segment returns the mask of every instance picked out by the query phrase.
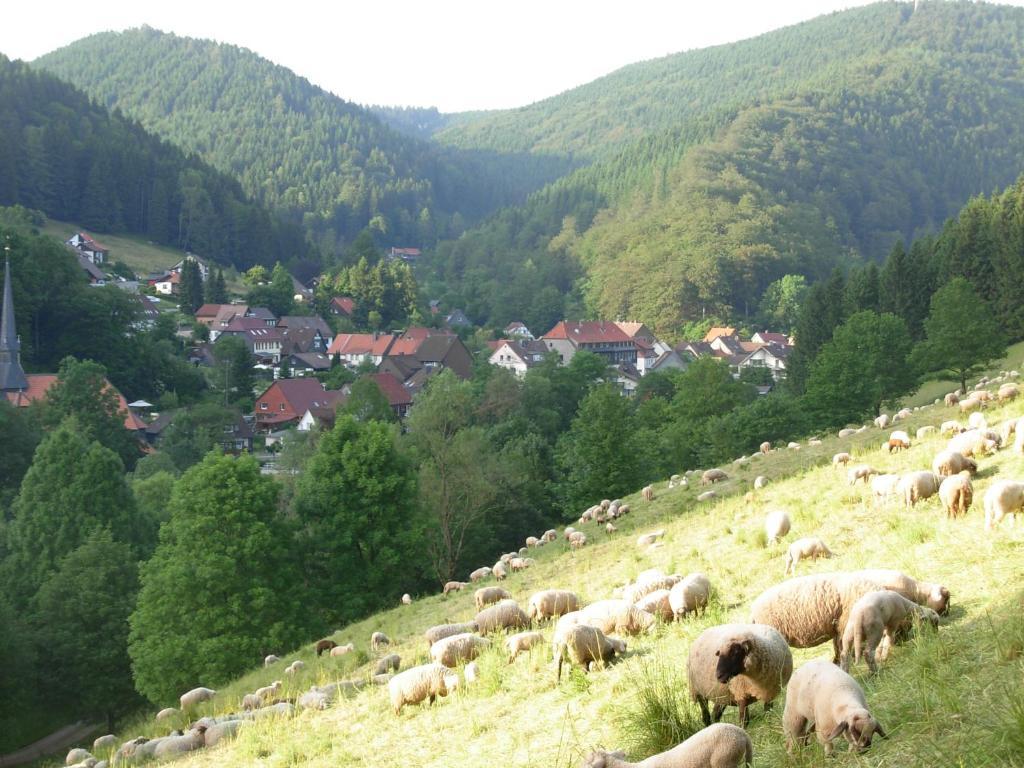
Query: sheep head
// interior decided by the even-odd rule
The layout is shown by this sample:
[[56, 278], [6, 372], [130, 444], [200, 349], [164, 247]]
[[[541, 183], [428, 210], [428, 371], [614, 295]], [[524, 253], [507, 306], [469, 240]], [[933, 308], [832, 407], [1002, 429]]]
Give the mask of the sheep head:
[[933, 585], [927, 601], [927, 606], [940, 615], [948, 615], [950, 599], [950, 593], [949, 589], [940, 585]]
[[880, 737], [887, 738], [886, 734], [880, 723], [875, 720], [867, 710], [857, 709], [850, 713], [847, 718], [840, 722], [826, 738], [830, 741], [844, 734], [852, 747], [859, 752], [867, 749], [871, 744], [873, 735], [877, 732]]
[[743, 673], [745, 669], [745, 661], [752, 649], [752, 641], [748, 639], [736, 641], [731, 641], [715, 653], [718, 658], [716, 670], [716, 678], [720, 684], [726, 684], [733, 678]]

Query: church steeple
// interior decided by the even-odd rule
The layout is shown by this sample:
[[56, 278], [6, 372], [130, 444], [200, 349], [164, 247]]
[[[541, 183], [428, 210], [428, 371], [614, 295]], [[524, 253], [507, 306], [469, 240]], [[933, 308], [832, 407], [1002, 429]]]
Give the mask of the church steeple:
[[9, 258], [5, 258], [4, 282], [2, 311], [0, 311], [0, 392], [19, 392], [27, 389], [28, 383], [20, 362], [20, 341], [16, 333]]

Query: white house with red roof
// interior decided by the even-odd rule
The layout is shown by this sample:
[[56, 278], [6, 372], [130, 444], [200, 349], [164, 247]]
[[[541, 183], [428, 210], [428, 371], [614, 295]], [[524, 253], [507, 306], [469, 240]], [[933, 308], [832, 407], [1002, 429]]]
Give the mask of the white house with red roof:
[[559, 355], [562, 364], [569, 364], [577, 351], [584, 350], [597, 354], [606, 359], [609, 365], [617, 365], [627, 363], [635, 366], [637, 358], [637, 348], [634, 339], [616, 323], [607, 321], [568, 321], [562, 320], [541, 338], [547, 348]]
[[100, 265], [104, 263], [109, 255], [109, 249], [95, 240], [85, 232], [77, 232], [65, 242], [70, 247], [83, 257], [95, 265]]
[[525, 376], [528, 370], [543, 361], [549, 350], [543, 341], [530, 339], [508, 339], [489, 343], [493, 350], [488, 359], [490, 364], [512, 371], [516, 376], [521, 378]]

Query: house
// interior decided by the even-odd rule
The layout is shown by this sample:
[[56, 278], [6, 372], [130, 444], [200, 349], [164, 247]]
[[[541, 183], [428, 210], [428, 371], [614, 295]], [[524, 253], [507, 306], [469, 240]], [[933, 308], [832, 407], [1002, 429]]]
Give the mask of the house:
[[277, 327], [288, 331], [300, 329], [317, 329], [325, 339], [330, 339], [332, 332], [329, 325], [320, 316], [311, 316], [288, 315], [278, 318]]
[[402, 382], [389, 373], [377, 373], [370, 376], [376, 383], [388, 401], [389, 405], [399, 419], [404, 419], [408, 413], [413, 401], [412, 393], [403, 386]]
[[[6, 391], [0, 390], [11, 404], [17, 407], [27, 407], [37, 401], [44, 400], [49, 389], [57, 383], [58, 374], [26, 374], [26, 388], [16, 391]], [[129, 408], [125, 397], [108, 381], [104, 381], [104, 390], [112, 390], [117, 396], [119, 414], [124, 414], [124, 427], [130, 431], [142, 435], [146, 426], [145, 422]]]
[[143, 430], [144, 438], [149, 445], [157, 446], [162, 438], [165, 431], [172, 422], [177, 411], [165, 411], [157, 415], [155, 419], [147, 424]]
[[792, 349], [792, 345], [784, 345], [772, 343], [758, 344], [737, 366], [740, 371], [748, 367], [761, 367], [768, 368], [774, 380], [778, 381], [786, 377], [786, 362]]
[[626, 396], [631, 397], [635, 395], [639, 382], [642, 377], [638, 370], [633, 366], [627, 363], [623, 363], [616, 366], [612, 369], [612, 380], [619, 388], [622, 394]]
[[293, 376], [311, 376], [316, 373], [329, 370], [331, 366], [331, 359], [326, 355], [319, 352], [294, 352], [282, 354], [282, 360], [287, 360]]
[[195, 320], [200, 323], [211, 327], [223, 325], [230, 321], [235, 315], [245, 316], [249, 308], [247, 304], [202, 304], [195, 314]]
[[346, 296], [335, 296], [330, 301], [328, 307], [328, 312], [335, 316], [351, 318], [354, 311], [354, 299]]
[[244, 317], [258, 319], [267, 327], [276, 327], [278, 323], [277, 317], [266, 307], [248, 307], [244, 314]]
[[259, 428], [267, 431], [298, 422], [312, 408], [320, 408], [332, 405], [342, 396], [339, 391], [326, 391], [320, 382], [313, 378], [280, 379], [271, 384], [257, 399], [254, 406], [255, 421]]
[[524, 377], [529, 369], [543, 361], [549, 351], [548, 347], [541, 341], [530, 338], [519, 338], [499, 341], [492, 343], [496, 345], [488, 360], [490, 364], [505, 368], [513, 372], [518, 377]]
[[712, 356], [724, 361], [728, 364], [734, 376], [738, 377], [744, 368], [755, 367], [763, 367], [769, 369], [775, 381], [785, 378], [786, 361], [793, 347], [785, 335], [763, 331], [755, 334], [750, 341], [743, 341], [735, 333], [729, 334], [716, 332], [732, 330], [728, 328], [714, 328], [705, 338], [711, 337], [711, 341], [693, 342], [685, 342], [677, 347], [676, 351], [696, 357]]
[[626, 363], [635, 366], [637, 359], [637, 349], [635, 340], [616, 323], [604, 321], [584, 321], [576, 322], [562, 320], [541, 338], [547, 348], [556, 353], [563, 364], [568, 364], [578, 350], [584, 350], [600, 355], [611, 365]]
[[106, 275], [96, 265], [96, 264], [80, 253], [76, 252], [75, 256], [80, 268], [81, 268], [90, 284], [94, 286], [102, 286], [106, 284]]
[[672, 369], [685, 370], [687, 363], [683, 356], [663, 342], [657, 340], [652, 344], [643, 339], [637, 339], [637, 357], [636, 370], [642, 376], [653, 371], [662, 371]]
[[244, 452], [252, 453], [255, 434], [253, 429], [245, 417], [240, 415], [230, 423], [224, 425], [222, 432], [218, 441], [224, 453], [238, 455]]
[[326, 356], [329, 345], [330, 336], [325, 334], [317, 327], [282, 328], [277, 326], [283, 338], [282, 345], [282, 354], [305, 353], [318, 353]]
[[146, 330], [154, 327], [158, 318], [160, 317], [160, 312], [157, 306], [155, 297], [145, 295], [136, 293], [127, 294], [139, 305], [140, 318], [133, 326], [138, 330]]
[[459, 327], [471, 327], [472, 323], [466, 315], [461, 309], [455, 309], [445, 317], [445, 325], [452, 328]]
[[422, 255], [420, 249], [414, 248], [400, 248], [392, 247], [389, 252], [385, 255], [385, 259], [389, 261], [399, 260], [410, 265], [415, 265]]
[[515, 321], [510, 323], [505, 327], [504, 332], [507, 337], [533, 339], [535, 338], [523, 322]]
[[163, 295], [176, 295], [180, 290], [180, 285], [181, 277], [180, 272], [170, 272], [158, 276], [147, 278], [147, 282], [152, 285], [157, 293]]
[[736, 328], [727, 326], [725, 327], [713, 327], [709, 329], [704, 338], [703, 341], [710, 343], [720, 336], [736, 336]]
[[430, 371], [437, 371], [446, 368], [451, 370], [462, 379], [472, 378], [473, 368], [472, 355], [458, 336], [449, 333], [421, 327], [412, 327], [396, 340], [385, 354], [386, 358], [396, 357], [405, 358], [404, 362], [409, 366], [417, 365]]
[[82, 232], [77, 232], [64, 243], [70, 247], [94, 265], [101, 265], [106, 261], [109, 255], [109, 249], [105, 246], [97, 242], [86, 233]]
[[753, 333], [750, 341], [762, 344], [775, 344], [783, 346], [792, 346], [792, 339], [784, 334], [780, 333], [763, 331]]
[[[283, 333], [275, 327], [267, 326], [265, 320], [255, 317], [245, 317], [236, 315], [216, 333], [217, 339], [227, 336], [237, 336], [245, 342], [246, 346], [260, 364], [277, 364], [280, 360], [284, 343]], [[211, 338], [215, 335], [211, 329]]]
[[210, 267], [206, 261], [188, 252], [183, 259], [171, 267], [168, 271], [169, 273], [180, 275], [186, 261], [194, 261], [198, 266], [202, 281], [206, 282], [210, 275]]
[[298, 303], [310, 303], [313, 299], [313, 291], [311, 290], [295, 277], [291, 276], [293, 287], [293, 300]]
[[337, 334], [328, 348], [328, 355], [332, 357], [336, 356], [340, 359], [341, 363], [350, 367], [356, 367], [365, 360], [371, 360], [374, 365], [379, 365], [397, 337], [393, 334], [385, 334], [374, 333], [370, 334]]
[[307, 432], [315, 428], [328, 429], [333, 428], [337, 415], [337, 409], [345, 402], [345, 397], [340, 397], [335, 403], [329, 405], [312, 407], [306, 411], [296, 425], [296, 429], [301, 432]]

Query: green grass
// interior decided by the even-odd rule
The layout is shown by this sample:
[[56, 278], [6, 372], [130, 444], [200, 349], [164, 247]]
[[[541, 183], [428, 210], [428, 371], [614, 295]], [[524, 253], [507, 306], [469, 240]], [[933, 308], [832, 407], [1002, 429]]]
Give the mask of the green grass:
[[[688, 645], [706, 627], [728, 621], [746, 621], [750, 602], [766, 587], [783, 580], [785, 543], [763, 546], [760, 533], [765, 511], [783, 507], [794, 521], [787, 542], [804, 535], [820, 535], [836, 554], [834, 559], [799, 564], [799, 574], [889, 566], [950, 587], [952, 608], [936, 636], [924, 635], [898, 647], [873, 679], [862, 665], [854, 669], [874, 713], [891, 735], [860, 756], [839, 745], [837, 758], [827, 762], [816, 742], [791, 757], [785, 753], [781, 728], [783, 698], [768, 713], [754, 705], [749, 732], [754, 742], [755, 766], [963, 767], [1024, 767], [1024, 528], [983, 531], [982, 495], [996, 477], [1024, 477], [1024, 458], [1007, 449], [981, 463], [974, 504], [966, 519], [948, 521], [935, 498], [909, 511], [894, 503], [875, 505], [863, 484], [852, 488], [828, 462], [841, 449], [885, 472], [925, 468], [946, 441], [934, 436], [893, 457], [880, 449], [889, 432], [872, 428], [849, 439], [826, 438], [822, 446], [776, 451], [742, 466], [726, 465], [730, 479], [716, 486], [720, 499], [697, 505], [698, 488], [668, 490], [665, 482], [657, 484], [654, 502], [628, 497], [633, 511], [611, 537], [587, 523], [591, 545], [572, 553], [560, 542], [536, 550], [537, 566], [504, 582], [520, 602], [542, 587], [575, 589], [586, 601], [601, 599], [641, 570], [654, 566], [683, 573], [700, 570], [711, 578], [715, 596], [706, 616], [660, 626], [651, 635], [631, 639], [624, 659], [587, 675], [575, 669], [556, 686], [549, 645], [537, 647], [508, 666], [501, 647], [480, 656], [481, 680], [431, 707], [408, 707], [397, 718], [390, 709], [385, 689], [370, 687], [323, 712], [302, 712], [293, 718], [258, 723], [232, 743], [182, 759], [180, 765], [224, 768], [345, 765], [391, 767], [473, 768], [491, 764], [567, 768], [596, 746], [625, 749], [633, 760], [667, 747], [697, 727], [684, 684]], [[429, 660], [422, 632], [428, 625], [473, 617], [472, 593], [421, 598], [339, 630], [333, 637], [366, 650], [373, 630], [389, 634], [405, 668]], [[296, 680], [285, 680], [288, 697], [328, 680], [366, 677], [371, 658], [316, 659], [308, 645], [268, 671], [260, 667], [227, 686], [201, 712], [234, 711], [243, 694], [278, 677], [293, 658], [303, 658], [308, 666]], [[950, 408], [922, 409], [901, 426], [909, 431], [953, 417]], [[643, 554], [634, 545], [638, 533], [665, 527], [665, 546]], [[149, 718], [124, 727], [123, 737], [166, 732]], [[985, 412], [992, 422], [1024, 413], [1023, 401]], [[796, 665], [832, 654], [829, 646], [794, 651]], [[768, 486], [745, 499], [759, 473], [772, 479]], [[724, 719], [736, 722], [736, 709], [730, 708]]]

